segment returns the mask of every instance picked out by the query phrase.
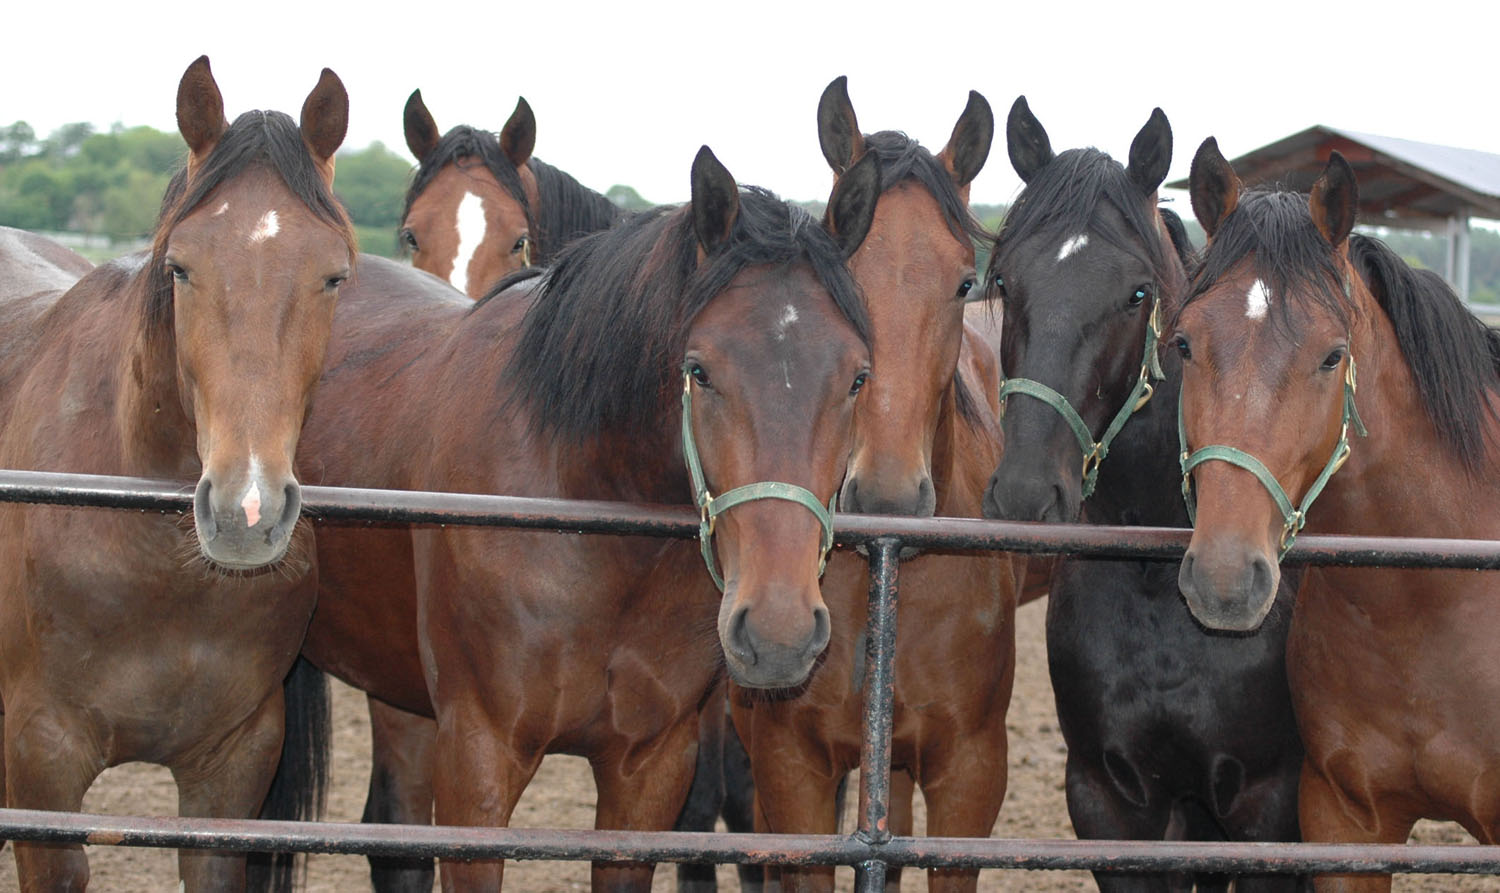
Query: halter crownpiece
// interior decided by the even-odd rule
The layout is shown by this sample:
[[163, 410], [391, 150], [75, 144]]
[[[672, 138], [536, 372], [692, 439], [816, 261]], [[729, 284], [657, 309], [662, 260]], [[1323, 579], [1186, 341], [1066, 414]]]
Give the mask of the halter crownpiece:
[[1351, 423], [1359, 437], [1368, 436], [1368, 432], [1358, 414], [1355, 402], [1357, 382], [1355, 361], [1351, 353], [1347, 358], [1340, 436], [1328, 461], [1298, 506], [1294, 506], [1284, 489], [1264, 463], [1251, 454], [1228, 445], [1209, 445], [1189, 453], [1182, 414], [1182, 396], [1180, 391], [1178, 405], [1178, 426], [1182, 475], [1182, 491], [1191, 522], [1196, 525], [1196, 505], [1190, 478], [1193, 469], [1204, 462], [1214, 460], [1224, 461], [1250, 472], [1259, 480], [1276, 503], [1283, 516], [1284, 523], [1279, 542], [1278, 562], [1286, 555], [1306, 521], [1307, 511], [1333, 475], [1346, 461], [1351, 451], [1349, 432]]
[[1160, 303], [1153, 287], [1151, 296], [1152, 308], [1148, 319], [1141, 366], [1135, 386], [1098, 441], [1094, 440], [1086, 422], [1061, 393], [1039, 381], [1021, 378], [1011, 378], [1003, 381], [999, 394], [1002, 407], [1009, 394], [1023, 394], [1039, 400], [1055, 410], [1071, 428], [1083, 452], [1082, 473], [1082, 498], [1087, 499], [1095, 489], [1100, 465], [1108, 453], [1111, 444], [1131, 417], [1149, 402], [1155, 391], [1151, 380], [1161, 381], [1165, 378], [1157, 351], [1161, 331], [1160, 320]]
[[795, 484], [771, 481], [753, 483], [732, 489], [716, 497], [708, 490], [692, 430], [691, 411], [692, 377], [685, 369], [682, 402], [682, 437], [684, 457], [689, 471], [695, 502], [700, 511], [700, 550], [707, 569], [719, 590], [724, 592], [725, 584], [713, 552], [712, 537], [717, 516], [738, 504], [763, 499], [779, 499], [799, 504], [811, 511], [818, 520], [823, 530], [818, 576], [823, 574], [833, 543], [833, 516], [836, 493], [825, 507], [810, 490]]

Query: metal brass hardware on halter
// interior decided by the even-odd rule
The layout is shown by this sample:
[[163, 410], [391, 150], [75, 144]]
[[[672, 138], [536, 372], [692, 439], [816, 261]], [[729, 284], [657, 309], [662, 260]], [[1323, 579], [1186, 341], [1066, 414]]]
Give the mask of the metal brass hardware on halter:
[[726, 588], [713, 551], [712, 539], [717, 516], [738, 504], [763, 499], [778, 499], [797, 503], [809, 509], [819, 521], [823, 531], [818, 575], [823, 574], [833, 543], [833, 515], [837, 492], [825, 507], [810, 490], [795, 484], [771, 481], [754, 483], [734, 488], [716, 497], [708, 490], [692, 429], [691, 412], [692, 376], [685, 368], [682, 402], [682, 437], [684, 458], [689, 471], [696, 504], [700, 511], [699, 537], [701, 554], [712, 578], [721, 592]]
[[1294, 506], [1284, 489], [1267, 467], [1253, 455], [1228, 445], [1212, 445], [1190, 452], [1182, 422], [1182, 401], [1180, 392], [1178, 406], [1178, 426], [1182, 475], [1182, 491], [1191, 522], [1196, 525], [1196, 505], [1192, 490], [1190, 476], [1193, 469], [1204, 462], [1214, 460], [1224, 461], [1250, 472], [1266, 489], [1282, 513], [1284, 524], [1278, 543], [1279, 547], [1278, 561], [1286, 555], [1305, 523], [1308, 510], [1331, 478], [1347, 460], [1351, 452], [1349, 433], [1351, 423], [1359, 437], [1367, 436], [1368, 432], [1358, 414], [1355, 402], [1357, 382], [1355, 361], [1351, 353], [1347, 357], [1340, 437], [1328, 461], [1307, 492], [1299, 506]]
[[1140, 371], [1135, 386], [1098, 441], [1094, 440], [1086, 422], [1061, 393], [1037, 380], [1012, 378], [1003, 381], [999, 394], [1002, 410], [1008, 395], [1023, 394], [1039, 400], [1056, 411], [1070, 427], [1083, 451], [1082, 472], [1082, 499], [1087, 499], [1095, 489], [1100, 465], [1108, 453], [1110, 445], [1133, 415], [1145, 407], [1154, 394], [1152, 379], [1159, 381], [1165, 379], [1157, 350], [1161, 332], [1160, 319], [1160, 303], [1153, 287], [1151, 296], [1152, 308], [1148, 318]]

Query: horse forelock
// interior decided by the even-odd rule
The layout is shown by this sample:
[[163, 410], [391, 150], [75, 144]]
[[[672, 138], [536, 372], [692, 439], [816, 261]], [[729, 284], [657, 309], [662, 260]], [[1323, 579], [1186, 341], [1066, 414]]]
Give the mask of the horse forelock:
[[516, 349], [508, 362], [506, 405], [524, 403], [534, 434], [577, 443], [665, 415], [679, 386], [677, 365], [695, 317], [747, 267], [807, 264], [845, 319], [865, 343], [869, 344], [869, 324], [863, 301], [833, 237], [804, 212], [753, 186], [740, 191], [740, 206], [729, 239], [701, 262], [689, 207], [660, 208], [628, 218], [612, 229], [585, 237], [566, 247], [546, 275], [523, 321]]
[[905, 182], [915, 181], [934, 197], [952, 234], [960, 241], [986, 241], [992, 236], [973, 215], [948, 170], [934, 154], [904, 133], [896, 131], [883, 131], [863, 136], [866, 152], [874, 151], [881, 162], [881, 193]]

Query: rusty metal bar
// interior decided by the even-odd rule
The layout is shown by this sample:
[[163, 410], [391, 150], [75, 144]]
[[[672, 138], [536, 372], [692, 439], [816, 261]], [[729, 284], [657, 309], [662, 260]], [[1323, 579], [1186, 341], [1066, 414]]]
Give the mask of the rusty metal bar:
[[896, 866], [1047, 870], [1069, 869], [1140, 872], [1171, 870], [1223, 873], [1500, 873], [1500, 846], [1449, 846], [1126, 841], [926, 838], [893, 837], [885, 844], [873, 844], [852, 836], [600, 831], [256, 821], [244, 820], [128, 817], [0, 809], [0, 839], [62, 843], [267, 852], [273, 851], [408, 857], [624, 862], [680, 862], [709, 860], [726, 864], [855, 865], [875, 860]]
[[[861, 815], [856, 837], [864, 843], [883, 847], [892, 837], [889, 826], [894, 660], [897, 625], [898, 576], [900, 541], [892, 538], [879, 538], [869, 545], [870, 582], [866, 637], [866, 658], [864, 724], [860, 772], [860, 793]], [[862, 862], [859, 880], [859, 893], [880, 893], [885, 890], [887, 862], [878, 857]]]
[[[304, 486], [304, 513], [324, 521], [469, 525], [553, 529], [566, 533], [602, 533], [690, 538], [697, 534], [697, 517], [689, 507], [466, 494]], [[1094, 557], [1173, 560], [1181, 557], [1191, 534], [1185, 529], [996, 521], [947, 518], [928, 519], [842, 514], [835, 518], [836, 541], [846, 545], [866, 545], [881, 537], [895, 537], [914, 548], [1080, 554]], [[1303, 535], [1284, 559], [1285, 564], [1500, 570], [1500, 541], [1430, 538]], [[136, 478], [0, 470], [0, 501], [183, 512], [191, 509], [192, 485]]]

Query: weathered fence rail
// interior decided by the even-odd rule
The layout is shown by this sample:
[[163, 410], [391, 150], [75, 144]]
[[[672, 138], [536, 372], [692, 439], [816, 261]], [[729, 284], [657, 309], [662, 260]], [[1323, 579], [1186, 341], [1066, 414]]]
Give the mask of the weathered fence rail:
[[[850, 836], [705, 834], [674, 832], [575, 831], [117, 817], [0, 809], [0, 839], [109, 845], [457, 858], [858, 865], [865, 868], [863, 889], [882, 890], [887, 866], [1131, 871], [1500, 873], [1500, 846], [1335, 845], [924, 838], [892, 837], [887, 830], [892, 681], [898, 598], [899, 554], [902, 547], [1080, 554], [1100, 557], [1171, 560], [1182, 556], [1190, 531], [1174, 529], [839, 515], [834, 526], [838, 544], [867, 546], [871, 571], [864, 748], [861, 769], [863, 810], [857, 831]], [[585, 533], [693, 538], [699, 521], [691, 508], [448, 493], [304, 487], [304, 513], [323, 521], [519, 527]], [[1287, 563], [1418, 568], [1500, 569], [1500, 541], [1308, 535], [1300, 538], [1286, 558]], [[0, 501], [167, 512], [190, 511], [194, 485], [130, 478], [0, 470]]]

